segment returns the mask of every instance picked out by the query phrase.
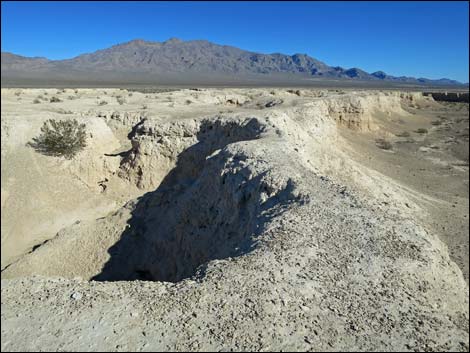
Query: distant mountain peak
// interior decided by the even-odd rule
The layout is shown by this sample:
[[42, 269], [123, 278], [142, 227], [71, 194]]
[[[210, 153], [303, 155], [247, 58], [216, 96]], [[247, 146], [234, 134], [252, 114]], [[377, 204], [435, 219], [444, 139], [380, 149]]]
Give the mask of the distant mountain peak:
[[384, 71], [375, 71], [377, 72], [373, 72], [371, 75], [380, 79], [384, 79], [388, 76], [387, 75]]
[[184, 42], [180, 39], [175, 37], [172, 37], [170, 38], [163, 43], [165, 44], [178, 44]]
[[183, 81], [192, 75], [199, 75], [210, 80], [211, 77], [224, 77], [228, 80], [257, 77], [266, 80], [283, 75], [290, 80], [300, 80], [313, 78], [327, 80], [380, 81], [414, 84], [431, 84], [462, 85], [458, 82], [449, 79], [433, 80], [419, 78], [391, 76], [380, 70], [371, 74], [358, 68], [332, 67], [304, 53], [289, 55], [278, 53], [266, 54], [243, 50], [235, 47], [217, 44], [204, 40], [194, 40], [184, 41], [174, 36], [163, 42], [149, 41], [139, 38], [90, 53], [86, 53], [67, 60], [48, 60], [44, 58], [28, 58], [9, 53], [2, 53], [1, 68], [2, 76], [18, 77], [39, 76], [49, 79], [55, 77], [71, 77], [87, 75], [97, 78], [113, 75], [121, 77], [143, 77], [148, 80], [159, 75], [172, 76], [178, 81]]

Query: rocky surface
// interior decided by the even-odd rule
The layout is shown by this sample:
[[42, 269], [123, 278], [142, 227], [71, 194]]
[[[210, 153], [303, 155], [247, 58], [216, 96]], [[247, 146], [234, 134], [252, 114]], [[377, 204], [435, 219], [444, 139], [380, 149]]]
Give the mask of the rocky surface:
[[[55, 164], [70, 163], [70, 174], [60, 175], [66, 181], [73, 175], [86, 175], [89, 183], [108, 177], [105, 190], [88, 189], [84, 196], [100, 194], [100, 200], [124, 200], [110, 212], [83, 219], [48, 234], [48, 241], [29, 253], [9, 261], [2, 272], [2, 350], [104, 350], [108, 351], [203, 350], [395, 350], [468, 351], [468, 286], [459, 267], [449, 258], [447, 247], [420, 215], [424, 209], [404, 189], [404, 185], [351, 157], [350, 146], [340, 129], [363, 135], [386, 133], [380, 119], [413, 119], [409, 110], [438, 103], [420, 93], [259, 90], [188, 90], [151, 94], [107, 89], [106, 110], [97, 105], [97, 96], [104, 97], [103, 91], [77, 90], [78, 97], [62, 107], [89, 123], [94, 142], [73, 162], [55, 160]], [[24, 145], [13, 146], [12, 135], [19, 119], [28, 119], [28, 105], [22, 113], [12, 108], [17, 107], [16, 97], [29, 100], [39, 92], [28, 90], [17, 96], [10, 90], [1, 90], [8, 103], [2, 106], [2, 129], [7, 141], [2, 147], [2, 161], [13, 161]], [[38, 156], [35, 151], [23, 150], [43, 169], [50, 157]], [[19, 192], [7, 183], [5, 188], [11, 195], [2, 201], [2, 212]], [[50, 111], [54, 104], [42, 104], [36, 110]], [[2, 228], [2, 245], [12, 241], [12, 234], [5, 238]], [[118, 104], [116, 96], [126, 96], [128, 103]], [[97, 168], [97, 160], [103, 160], [106, 168]], [[34, 129], [22, 132], [29, 139]], [[77, 210], [87, 205], [75, 202]], [[29, 222], [32, 234], [36, 223]], [[108, 132], [114, 145], [106, 141]], [[30, 234], [32, 244], [38, 238]]]

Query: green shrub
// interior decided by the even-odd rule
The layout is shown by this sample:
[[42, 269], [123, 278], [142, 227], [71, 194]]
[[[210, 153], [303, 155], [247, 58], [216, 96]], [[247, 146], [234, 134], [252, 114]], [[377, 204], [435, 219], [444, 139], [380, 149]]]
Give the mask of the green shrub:
[[79, 124], [76, 119], [70, 120], [58, 120], [50, 119], [45, 121], [41, 129], [41, 134], [37, 137], [33, 138], [33, 142], [27, 143], [37, 151], [46, 155], [57, 156], [63, 156], [68, 159], [72, 158], [86, 146], [86, 124]]

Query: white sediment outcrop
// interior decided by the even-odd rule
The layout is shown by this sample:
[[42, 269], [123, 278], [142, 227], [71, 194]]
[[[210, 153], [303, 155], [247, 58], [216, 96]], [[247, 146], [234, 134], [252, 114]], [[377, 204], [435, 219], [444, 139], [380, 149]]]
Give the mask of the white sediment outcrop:
[[[415, 217], [420, 208], [391, 180], [351, 160], [337, 128], [347, 127], [361, 131], [381, 129], [374, 119], [376, 114], [408, 116], [407, 105], [434, 104], [431, 98], [418, 93], [307, 91], [236, 89], [230, 90], [183, 90], [150, 95], [134, 92], [135, 106], [114, 106], [105, 111], [89, 106], [73, 114], [88, 122], [93, 142], [73, 161], [54, 162], [68, 169], [63, 178], [80, 177], [90, 195], [101, 194], [109, 210], [73, 221], [50, 234], [48, 241], [27, 254], [16, 257], [2, 272], [2, 350], [254, 350], [468, 350], [468, 287], [458, 266], [451, 261], [444, 244]], [[17, 154], [13, 140], [16, 118], [2, 110], [2, 160]], [[46, 158], [29, 155], [42, 171]], [[96, 92], [84, 90], [82, 99], [86, 104]], [[9, 198], [2, 200], [2, 210], [8, 207]], [[86, 208], [84, 201], [77, 201], [77, 209]], [[149, 106], [143, 111], [137, 108], [144, 102]], [[7, 193], [20, 192], [6, 187]], [[75, 99], [67, 109], [74, 110]]]

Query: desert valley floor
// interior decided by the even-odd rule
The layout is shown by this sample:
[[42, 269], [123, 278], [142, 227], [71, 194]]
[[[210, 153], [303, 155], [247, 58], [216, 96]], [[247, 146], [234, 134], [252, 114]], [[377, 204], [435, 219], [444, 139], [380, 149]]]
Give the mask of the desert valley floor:
[[[135, 91], [115, 88], [71, 89], [5, 89], [1, 89], [1, 268], [1, 351], [61, 350], [149, 351], [162, 350], [257, 350], [305, 350], [312, 351], [387, 350], [468, 351], [469, 347], [469, 219], [469, 103], [438, 102], [419, 92], [341, 89], [187, 89]], [[27, 144], [38, 134], [45, 119], [77, 119], [87, 125], [87, 147], [72, 160], [44, 155]]]

